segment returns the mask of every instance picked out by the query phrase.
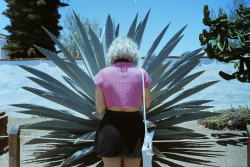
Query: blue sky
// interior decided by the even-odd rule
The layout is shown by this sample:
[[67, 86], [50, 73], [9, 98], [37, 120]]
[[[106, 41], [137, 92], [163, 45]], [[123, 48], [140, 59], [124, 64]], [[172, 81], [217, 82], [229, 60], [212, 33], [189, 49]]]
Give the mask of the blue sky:
[[[183, 38], [171, 54], [171, 56], [177, 56], [186, 51], [191, 51], [200, 47], [199, 35], [205, 27], [202, 22], [203, 14], [203, 6], [206, 4], [215, 11], [220, 7], [227, 8], [232, 2], [232, 0], [67, 0], [63, 2], [69, 2], [70, 6], [58, 9], [62, 16], [59, 24], [64, 27], [64, 16], [73, 10], [82, 16], [96, 21], [103, 27], [105, 24], [108, 14], [110, 14], [113, 20], [119, 23], [121, 27], [120, 31], [120, 35], [125, 36], [133, 19], [137, 11], [139, 14], [139, 20], [142, 20], [146, 13], [151, 7], [151, 11], [148, 22], [143, 39], [141, 49], [141, 54], [145, 54], [157, 36], [166, 25], [171, 21], [171, 24], [164, 37], [159, 47], [160, 48], [180, 29], [185, 25], [188, 24], [188, 26], [184, 32], [184, 36]], [[1, 14], [0, 15], [0, 33], [9, 34], [3, 28], [10, 23], [8, 18]], [[6, 9], [6, 1], [0, 0], [0, 14]], [[246, 6], [249, 6], [250, 2], [248, 1]]]

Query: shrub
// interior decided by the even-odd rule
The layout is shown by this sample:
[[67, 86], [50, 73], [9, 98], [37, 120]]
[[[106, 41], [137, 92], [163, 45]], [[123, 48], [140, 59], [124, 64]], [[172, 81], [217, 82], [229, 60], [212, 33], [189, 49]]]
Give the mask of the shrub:
[[204, 125], [206, 128], [220, 130], [224, 129], [237, 130], [246, 130], [246, 125], [249, 124], [250, 124], [250, 109], [246, 106], [242, 106], [240, 104], [238, 108], [235, 108], [231, 107], [231, 109], [227, 109], [215, 111], [216, 112], [221, 113], [220, 115], [214, 116], [199, 120], [198, 123]]

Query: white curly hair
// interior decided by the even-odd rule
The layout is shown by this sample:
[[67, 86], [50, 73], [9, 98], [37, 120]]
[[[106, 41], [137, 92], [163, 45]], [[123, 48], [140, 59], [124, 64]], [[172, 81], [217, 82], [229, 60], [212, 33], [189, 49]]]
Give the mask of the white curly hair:
[[108, 49], [107, 56], [107, 60], [109, 65], [114, 64], [115, 61], [120, 58], [124, 58], [127, 59], [131, 62], [132, 62], [136, 65], [138, 64], [138, 60], [139, 54], [138, 46], [131, 38], [125, 37], [117, 37], [117, 38], [113, 40], [113, 41]]

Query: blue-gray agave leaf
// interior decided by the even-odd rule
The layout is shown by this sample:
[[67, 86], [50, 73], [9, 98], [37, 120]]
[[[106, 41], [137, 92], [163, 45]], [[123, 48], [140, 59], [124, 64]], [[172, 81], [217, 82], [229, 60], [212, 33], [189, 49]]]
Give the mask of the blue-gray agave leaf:
[[89, 28], [89, 32], [91, 39], [91, 44], [92, 44], [96, 59], [98, 63], [99, 69], [101, 69], [105, 67], [106, 67], [106, 63], [104, 53], [103, 47], [100, 42], [98, 38], [94, 32], [92, 30], [90, 26]]
[[120, 24], [118, 24], [115, 31], [115, 37], [118, 37], [119, 35]]
[[132, 39], [134, 39], [136, 30], [137, 18], [138, 18], [138, 14], [137, 12], [136, 16], [133, 21], [129, 29], [129, 33], [128, 31], [127, 36], [128, 37]]
[[138, 31], [137, 30], [134, 38], [134, 39], [137, 43], [139, 48], [140, 48], [142, 39], [146, 25], [150, 11], [151, 10], [149, 10], [144, 19], [142, 22], [143, 23], [139, 26]]
[[85, 158], [83, 157], [89, 154], [94, 151], [94, 150], [93, 146], [89, 146], [89, 147], [83, 149], [76, 152], [71, 156], [64, 161], [62, 161], [64, 162], [60, 165], [63, 166], [70, 164], [72, 162], [81, 158]]
[[82, 44], [82, 46], [86, 54], [87, 61], [89, 65], [89, 67], [91, 70], [91, 74], [94, 76], [99, 70], [96, 59], [95, 60], [94, 52], [89, 41], [89, 39], [85, 29], [80, 21], [80, 20], [77, 15], [76, 15], [74, 11], [73, 13], [74, 13], [75, 22], [77, 26], [77, 30], [79, 34], [82, 34], [78, 37], [80, 37], [80, 40]]
[[50, 37], [57, 45], [61, 50], [66, 58], [69, 58], [67, 59], [71, 61], [70, 62], [74, 63], [75, 65], [76, 63], [74, 59], [68, 51], [58, 39], [50, 32], [44, 27], [42, 25], [42, 27], [45, 31]]
[[[50, 75], [30, 67], [19, 65], [20, 67], [33, 74], [39, 78], [27, 77], [48, 91], [27, 87], [21, 87], [25, 90], [68, 108], [68, 110], [59, 110], [37, 105], [23, 103], [21, 104], [12, 104], [13, 106], [27, 109], [29, 110], [21, 110], [16, 112], [44, 117], [51, 119], [29, 124], [23, 124], [21, 128], [41, 130], [50, 130], [49, 134], [38, 138], [34, 138], [24, 144], [46, 144], [50, 147], [46, 147], [34, 151], [34, 157], [24, 161], [28, 163], [40, 163], [47, 162], [46, 166], [90, 166], [94, 164], [98, 167], [103, 165], [101, 159], [97, 157], [93, 146], [97, 128], [104, 114], [97, 114], [95, 111], [95, 85], [92, 77], [99, 71], [107, 66], [107, 62], [106, 53], [111, 43], [119, 34], [120, 24], [116, 25], [109, 14], [101, 38], [97, 37], [90, 27], [88, 31], [83, 25], [74, 11], [74, 23], [77, 28], [77, 32], [70, 32], [76, 44], [83, 62], [83, 68], [80, 68], [74, 59], [63, 45], [57, 38], [44, 27], [43, 28], [52, 39], [58, 46], [67, 60], [61, 58], [56, 54], [44, 48], [34, 45], [37, 49], [51, 60], [65, 73], [62, 77], [70, 87], [63, 84]], [[189, 74], [199, 63], [204, 53], [199, 53], [205, 48], [200, 48], [182, 56], [174, 63], [165, 61], [182, 38], [186, 25], [180, 30], [167, 42], [163, 46], [158, 53], [155, 53], [170, 24], [170, 22], [160, 33], [155, 39], [148, 51], [144, 60], [141, 65], [151, 76], [152, 80], [150, 88], [152, 98], [152, 102], [147, 112], [147, 121], [145, 122], [150, 132], [155, 129], [155, 134], [153, 140], [153, 166], [160, 167], [161, 165], [176, 166], [180, 166], [179, 161], [181, 161], [189, 164], [185, 166], [191, 166], [196, 163], [201, 163], [206, 162], [200, 158], [195, 159], [188, 156], [192, 154], [202, 157], [207, 155], [212, 156], [209, 152], [205, 152], [196, 148], [203, 148], [207, 150], [210, 146], [200, 144], [199, 139], [206, 137], [205, 135], [195, 132], [191, 129], [179, 127], [175, 125], [185, 122], [214, 116], [220, 114], [207, 111], [205, 110], [214, 107], [210, 105], [202, 105], [214, 101], [205, 99], [199, 100], [192, 100], [191, 96], [218, 82], [219, 81], [212, 81], [197, 85], [185, 90], [185, 86], [199, 77], [205, 71], [199, 71], [190, 75]], [[128, 31], [127, 36], [133, 39], [140, 47], [150, 12], [149, 10], [142, 21], [138, 22], [138, 13], [136, 14]], [[180, 139], [192, 139], [192, 142], [181, 142]], [[173, 96], [174, 98], [168, 99]]]
[[142, 68], [146, 68], [146, 67], [151, 59], [155, 50], [160, 42], [162, 38], [167, 30], [170, 24], [170, 22], [162, 31], [155, 40], [149, 50], [146, 56], [146, 58], [143, 62]]
[[106, 21], [105, 35], [106, 39], [105, 37], [106, 41], [106, 49], [107, 51], [109, 47], [114, 39], [114, 28], [112, 20], [110, 15], [108, 15], [107, 22]]

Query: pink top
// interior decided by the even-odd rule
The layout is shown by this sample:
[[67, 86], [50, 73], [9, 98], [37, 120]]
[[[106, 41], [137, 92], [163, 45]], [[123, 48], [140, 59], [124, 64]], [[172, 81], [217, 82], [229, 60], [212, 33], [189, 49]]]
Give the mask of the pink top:
[[[106, 106], [109, 107], [117, 107], [126, 108], [135, 107], [139, 107], [143, 104], [141, 104], [142, 94], [142, 79], [141, 72], [138, 67], [137, 68], [133, 62], [118, 62], [116, 63], [111, 65], [111, 66], [101, 69], [94, 77], [94, 81], [96, 85], [102, 88], [105, 100]], [[149, 74], [147, 73], [145, 69], [143, 69], [144, 75], [144, 83], [146, 88], [150, 87], [151, 82], [151, 78]]]

